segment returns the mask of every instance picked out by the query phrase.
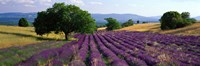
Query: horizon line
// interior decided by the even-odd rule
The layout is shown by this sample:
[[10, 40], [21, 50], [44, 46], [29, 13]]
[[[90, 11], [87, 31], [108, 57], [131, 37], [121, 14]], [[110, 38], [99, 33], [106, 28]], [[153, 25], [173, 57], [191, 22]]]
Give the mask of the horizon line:
[[[131, 13], [89, 13], [92, 14], [105, 14], [103, 15], [110, 14], [121, 14], [119, 15], [127, 14], [140, 16], [147, 17], [156, 17], [160, 16], [161, 17], [163, 15], [151, 16], [146, 16], [137, 14]], [[0, 12], [0, 14], [7, 13], [39, 13], [37, 12]], [[193, 18], [200, 17], [200, 16], [192, 16], [194, 17], [190, 17]], [[190, 16], [191, 16], [191, 15], [190, 14]]]

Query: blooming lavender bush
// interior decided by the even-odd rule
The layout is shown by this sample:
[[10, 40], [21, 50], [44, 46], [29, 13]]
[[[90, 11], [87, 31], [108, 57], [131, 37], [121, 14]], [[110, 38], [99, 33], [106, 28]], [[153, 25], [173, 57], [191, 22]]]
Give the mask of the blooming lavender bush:
[[[56, 66], [54, 65], [64, 66], [68, 65], [69, 66], [164, 66], [200, 66], [200, 37], [198, 36], [179, 36], [167, 34], [163, 34], [144, 32], [122, 31], [98, 31], [94, 34], [90, 35], [78, 34], [73, 37], [75, 37], [79, 39], [78, 41], [73, 41], [64, 45], [63, 46], [59, 48], [55, 48], [43, 51], [39, 53], [34, 55], [30, 58], [24, 61], [17, 64], [15, 65], [20, 66], [37, 66], [41, 65], [52, 66], [50, 65]], [[39, 63], [44, 60], [43, 64]]]

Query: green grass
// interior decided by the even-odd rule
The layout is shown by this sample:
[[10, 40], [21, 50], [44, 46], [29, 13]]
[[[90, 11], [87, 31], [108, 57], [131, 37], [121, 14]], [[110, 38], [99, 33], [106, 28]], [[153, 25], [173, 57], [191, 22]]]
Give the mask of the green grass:
[[60, 47], [68, 42], [66, 41], [52, 41], [48, 42], [45, 42], [37, 44], [28, 45], [23, 47], [12, 47], [4, 49], [1, 49], [0, 52], [0, 66], [11, 66], [15, 65], [15, 64], [27, 59], [28, 58], [29, 58], [33, 55], [38, 53], [44, 50], [52, 48]]

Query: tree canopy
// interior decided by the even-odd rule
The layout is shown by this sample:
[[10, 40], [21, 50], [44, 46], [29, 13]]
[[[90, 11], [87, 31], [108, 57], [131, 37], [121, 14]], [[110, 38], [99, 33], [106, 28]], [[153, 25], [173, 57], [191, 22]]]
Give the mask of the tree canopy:
[[188, 12], [182, 12], [181, 14], [183, 21], [184, 22], [180, 22], [177, 24], [177, 28], [183, 27], [188, 25], [192, 25], [191, 24], [196, 22], [196, 19], [192, 18], [190, 18], [190, 13]]
[[27, 22], [26, 18], [21, 18], [19, 21], [18, 26], [24, 27], [28, 27], [29, 25], [28, 20]]
[[126, 27], [130, 26], [134, 24], [133, 22], [135, 22], [131, 19], [128, 20], [128, 21], [122, 24], [122, 27]]
[[63, 32], [65, 33], [65, 37], [66, 39], [69, 37], [67, 37], [69, 33], [73, 32], [82, 33], [93, 33], [96, 29], [96, 23], [95, 21], [87, 11], [82, 10], [78, 7], [74, 5], [66, 5], [63, 3], [55, 3], [52, 8], [48, 8], [46, 11], [38, 12], [38, 15], [33, 24], [35, 28], [35, 32], [39, 35], [41, 35], [49, 33], [53, 31], [56, 33]]
[[191, 24], [196, 22], [196, 20], [192, 18], [190, 18], [190, 13], [188, 12], [182, 12], [181, 14], [176, 11], [171, 11], [164, 13], [160, 20], [161, 22], [161, 28], [162, 30], [171, 29], [180, 28]]
[[182, 18], [185, 19], [190, 18], [190, 13], [188, 12], [182, 12], [181, 15]]
[[162, 30], [169, 29], [175, 29], [177, 25], [178, 22], [182, 22], [182, 19], [181, 14], [180, 14], [176, 11], [171, 11], [164, 13], [164, 14], [161, 18], [161, 28]]
[[120, 23], [115, 19], [113, 18], [105, 18], [105, 19], [108, 23], [105, 25], [107, 26], [106, 30], [111, 30], [120, 29], [121, 27]]

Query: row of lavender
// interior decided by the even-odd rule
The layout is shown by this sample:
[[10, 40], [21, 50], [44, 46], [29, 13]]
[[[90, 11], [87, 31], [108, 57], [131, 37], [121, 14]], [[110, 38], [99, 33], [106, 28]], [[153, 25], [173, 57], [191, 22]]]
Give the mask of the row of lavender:
[[71, 42], [66, 44], [59, 48], [55, 48], [47, 50], [45, 50], [39, 53], [34, 55], [28, 59], [17, 64], [15, 65], [18, 66], [33, 66], [44, 65], [48, 66], [51, 65], [56, 66], [54, 65], [59, 66], [61, 66], [65, 64], [69, 64], [69, 63], [73, 57], [76, 52], [77, 54], [77, 49], [78, 51], [81, 46], [84, 40], [85, 35], [81, 35], [79, 34], [74, 37], [79, 38], [79, 41], [71, 41]]
[[[186, 37], [170, 35], [157, 34], [153, 33], [138, 32], [120, 31], [116, 32], [112, 31], [108, 32], [103, 31], [99, 31], [95, 34], [91, 35], [83, 35], [79, 34], [75, 35], [75, 37], [80, 39], [77, 41], [73, 41], [69, 43], [64, 45], [63, 47], [59, 48], [52, 49], [41, 52], [24, 61], [16, 65], [19, 66], [36, 66], [40, 65], [53, 66], [61, 66], [65, 65], [72, 66], [147, 66], [168, 65], [185, 66], [196, 65], [200, 65], [200, 57], [198, 52], [199, 52], [200, 37], [188, 36]], [[192, 50], [194, 51], [189, 51]]]
[[[192, 65], [200, 65], [200, 57], [199, 53], [200, 49], [199, 45], [200, 43], [200, 37], [196, 36], [178, 36], [170, 35], [158, 34], [152, 33], [138, 32], [120, 31], [122, 32], [99, 32], [100, 35], [104, 35], [106, 37], [110, 37], [120, 39], [118, 40], [115, 39], [115, 41], [121, 42], [122, 41], [126, 43], [132, 44], [135, 47], [141, 50], [148, 56], [150, 56], [154, 58], [159, 60], [159, 63], [170, 63], [183, 66], [184, 64], [185, 66]], [[190, 50], [196, 50], [194, 51], [188, 51]], [[151, 61], [147, 61], [146, 63], [150, 62]], [[128, 45], [127, 47], [129, 47]], [[138, 53], [137, 55], [139, 55]], [[192, 42], [193, 41], [195, 42]]]

